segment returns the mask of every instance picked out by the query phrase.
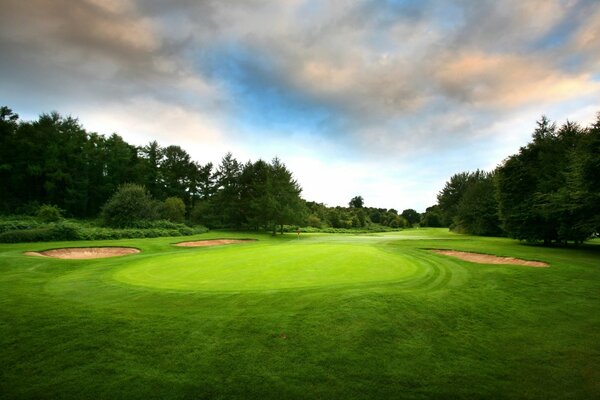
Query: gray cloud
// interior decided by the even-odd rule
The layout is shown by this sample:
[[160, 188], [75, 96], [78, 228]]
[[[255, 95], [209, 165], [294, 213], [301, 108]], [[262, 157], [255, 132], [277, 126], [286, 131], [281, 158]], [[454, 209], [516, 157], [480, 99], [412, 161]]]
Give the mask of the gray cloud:
[[[221, 49], [233, 44], [269, 67], [259, 76], [270, 90], [291, 93], [288, 107], [328, 109], [330, 117], [323, 119], [322, 131], [342, 131], [355, 142], [374, 138], [384, 149], [435, 144], [440, 130], [435, 128], [440, 120], [461, 121], [445, 128], [447, 135], [467, 137], [491, 115], [500, 117], [533, 104], [561, 102], [578, 96], [597, 94], [599, 89], [593, 75], [598, 73], [600, 14], [592, 1], [569, 1], [430, 1], [417, 3], [366, 1], [307, 2], [301, 1], [244, 1], [142, 0], [32, 1], [5, 0], [0, 18], [0, 69], [4, 76], [0, 95], [36, 99], [59, 108], [70, 97], [72, 105], [85, 101], [100, 105], [105, 101], [122, 102], [141, 97], [178, 105], [190, 111], [210, 112], [224, 119], [237, 119], [245, 93], [231, 90], [232, 71], [254, 63], [237, 64], [226, 71], [218, 71], [219, 65], [235, 62]], [[539, 44], [552, 35], [557, 35], [557, 44], [545, 46]], [[248, 79], [259, 78], [247, 70]], [[210, 57], [223, 57], [208, 64]]]

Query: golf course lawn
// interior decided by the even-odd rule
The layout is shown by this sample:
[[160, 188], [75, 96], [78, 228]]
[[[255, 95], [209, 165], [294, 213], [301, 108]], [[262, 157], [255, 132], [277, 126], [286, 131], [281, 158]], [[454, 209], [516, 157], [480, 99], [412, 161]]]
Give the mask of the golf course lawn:
[[[450, 233], [445, 229], [413, 229], [400, 232], [364, 235], [292, 234], [274, 237], [265, 234], [212, 232], [191, 237], [0, 245], [0, 398], [218, 398], [305, 398], [309, 399], [458, 398], [600, 399], [600, 242], [576, 248], [548, 248], [524, 245], [511, 239], [475, 237]], [[28, 256], [22, 253], [60, 247], [126, 246], [141, 249], [140, 253], [104, 259], [70, 260]], [[428, 249], [451, 249], [548, 262], [549, 268], [472, 263], [432, 252]], [[175, 242], [213, 238], [250, 238], [258, 241], [209, 247], [176, 247]]]

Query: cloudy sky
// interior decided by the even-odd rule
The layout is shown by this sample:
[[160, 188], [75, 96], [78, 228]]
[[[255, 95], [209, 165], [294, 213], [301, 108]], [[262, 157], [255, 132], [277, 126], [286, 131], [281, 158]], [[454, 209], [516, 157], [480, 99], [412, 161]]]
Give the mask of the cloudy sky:
[[282, 157], [304, 189], [303, 197], [331, 205], [345, 205], [353, 195], [363, 195], [368, 206], [425, 209], [452, 174], [468, 170], [492, 168], [528, 141], [536, 121], [542, 114], [562, 123], [566, 118], [588, 124], [600, 109], [600, 4], [599, 0], [381, 1], [230, 0], [226, 1], [170, 0], [0, 0], [0, 101], [28, 120], [53, 110], [78, 117], [85, 128], [104, 134], [118, 133], [131, 143], [141, 145], [155, 139], [163, 145], [180, 144], [199, 162], [217, 161], [229, 150], [241, 161]]

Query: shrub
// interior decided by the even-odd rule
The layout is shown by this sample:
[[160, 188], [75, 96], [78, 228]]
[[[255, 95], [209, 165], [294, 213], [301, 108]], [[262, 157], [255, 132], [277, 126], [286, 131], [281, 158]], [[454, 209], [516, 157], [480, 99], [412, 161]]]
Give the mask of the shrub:
[[205, 200], [200, 200], [202, 201], [197, 201], [190, 212], [190, 221], [194, 224], [199, 224], [214, 227], [218, 225], [217, 218], [213, 215], [213, 211], [210, 203]]
[[21, 230], [16, 230], [0, 233], [0, 242], [3, 243], [36, 242], [51, 241], [53, 240], [52, 231], [50, 228], [35, 228], [37, 229]]
[[102, 212], [103, 219], [105, 224], [110, 227], [121, 228], [134, 226], [141, 221], [156, 219], [156, 214], [151, 197], [143, 186], [135, 184], [124, 184], [119, 187], [115, 193], [107, 202], [103, 207]]
[[64, 222], [66, 223], [59, 223], [50, 228], [52, 239], [50, 240], [79, 240], [83, 238], [83, 237], [80, 227], [75, 224]]
[[16, 220], [0, 221], [0, 233], [16, 230], [25, 230], [39, 228], [41, 224], [37, 221], [32, 219], [24, 219], [20, 220]]
[[47, 223], [52, 222], [59, 222], [62, 218], [62, 210], [56, 206], [46, 204], [39, 207], [35, 214], [37, 219], [41, 222]]
[[322, 225], [321, 219], [317, 216], [313, 214], [312, 214], [307, 217], [307, 225], [314, 228], [320, 228]]
[[161, 205], [160, 210], [160, 214], [161, 218], [172, 222], [176, 222], [183, 223], [185, 216], [185, 205], [182, 199], [175, 197], [168, 197]]

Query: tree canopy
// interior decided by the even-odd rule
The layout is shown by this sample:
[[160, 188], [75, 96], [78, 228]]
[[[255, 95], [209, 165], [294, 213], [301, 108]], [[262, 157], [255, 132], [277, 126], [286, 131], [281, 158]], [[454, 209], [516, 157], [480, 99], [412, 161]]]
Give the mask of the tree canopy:
[[585, 129], [575, 122], [567, 121], [559, 127], [544, 116], [537, 122], [530, 143], [520, 149], [518, 153], [510, 156], [492, 172], [477, 171], [454, 174], [438, 195], [438, 204], [426, 212], [428, 224], [439, 215], [442, 223], [456, 231], [480, 235], [498, 235], [503, 234], [525, 241], [541, 241], [547, 244], [571, 241], [578, 243], [600, 231], [600, 113], [596, 122]]

